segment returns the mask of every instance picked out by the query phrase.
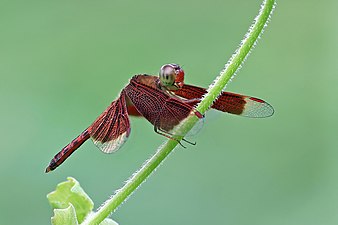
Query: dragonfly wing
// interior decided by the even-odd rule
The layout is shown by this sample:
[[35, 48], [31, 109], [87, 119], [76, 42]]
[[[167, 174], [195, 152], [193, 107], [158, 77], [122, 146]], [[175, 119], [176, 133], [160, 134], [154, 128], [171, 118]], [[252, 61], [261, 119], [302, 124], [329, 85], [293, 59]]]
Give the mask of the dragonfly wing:
[[194, 110], [193, 106], [187, 104], [178, 99], [174, 98], [168, 98], [164, 103], [161, 110], [158, 115], [157, 117], [154, 125], [162, 130], [169, 132], [177, 125], [183, 120], [188, 117], [190, 113]]
[[94, 143], [99, 149], [105, 153], [112, 153], [116, 151], [124, 144], [128, 137], [130, 133], [130, 123], [127, 110], [126, 101], [126, 97], [124, 91], [122, 91], [119, 98], [112, 102], [110, 106], [96, 119], [90, 127], [90, 135]]
[[274, 111], [273, 107], [268, 103], [263, 100], [254, 97], [246, 96], [228, 92], [222, 92], [221, 96], [213, 103], [212, 108], [225, 112], [242, 116], [253, 118], [262, 118], [269, 117], [273, 115]]
[[254, 118], [263, 118], [272, 116], [274, 113], [274, 108], [268, 103], [263, 100], [254, 97], [244, 96], [243, 95], [245, 102], [246, 102], [243, 110], [241, 114], [238, 115]]
[[[221, 94], [212, 106], [212, 108], [225, 112], [242, 116], [256, 118], [261, 118], [268, 117], [273, 115], [274, 111], [273, 107], [268, 103], [263, 100], [256, 98], [228, 92], [222, 92]], [[199, 102], [202, 97], [208, 92], [203, 88], [185, 84], [183, 87], [174, 92], [175, 94], [188, 100], [195, 99], [195, 101], [189, 101], [195, 104]]]
[[[166, 92], [158, 88], [150, 86], [142, 82], [140, 78], [143, 78], [139, 76], [132, 79], [125, 89], [127, 95], [139, 113], [143, 115], [148, 121], [152, 123], [155, 127], [165, 131], [169, 131], [175, 126], [182, 120], [186, 118], [190, 113], [194, 111], [194, 107], [177, 98], [170, 95]], [[198, 116], [200, 115], [197, 112], [194, 113]]]
[[127, 106], [128, 115], [133, 116], [142, 117], [142, 115], [137, 111], [136, 107], [132, 104], [128, 105]]

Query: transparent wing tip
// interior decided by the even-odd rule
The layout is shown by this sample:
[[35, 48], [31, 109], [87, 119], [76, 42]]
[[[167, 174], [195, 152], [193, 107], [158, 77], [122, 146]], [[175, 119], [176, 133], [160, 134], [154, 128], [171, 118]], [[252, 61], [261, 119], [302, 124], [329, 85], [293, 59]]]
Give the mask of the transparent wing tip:
[[124, 143], [125, 143], [130, 133], [130, 129], [123, 133], [115, 139], [110, 140], [106, 142], [102, 142], [93, 138], [92, 139], [93, 143], [103, 152], [108, 154], [113, 153], [120, 149]]
[[244, 100], [246, 100], [246, 104], [243, 111], [241, 115], [254, 118], [262, 118], [271, 117], [274, 113], [274, 108], [268, 103], [263, 100], [257, 98], [251, 97], [248, 98]]

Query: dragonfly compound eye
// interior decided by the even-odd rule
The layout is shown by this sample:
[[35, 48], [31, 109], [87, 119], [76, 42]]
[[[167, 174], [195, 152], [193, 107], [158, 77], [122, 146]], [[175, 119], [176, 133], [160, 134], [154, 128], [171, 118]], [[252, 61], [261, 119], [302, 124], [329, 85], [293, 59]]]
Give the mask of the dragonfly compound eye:
[[159, 75], [160, 81], [162, 86], [168, 87], [173, 86], [176, 78], [176, 72], [174, 67], [170, 64], [165, 64], [167, 65], [162, 66]]

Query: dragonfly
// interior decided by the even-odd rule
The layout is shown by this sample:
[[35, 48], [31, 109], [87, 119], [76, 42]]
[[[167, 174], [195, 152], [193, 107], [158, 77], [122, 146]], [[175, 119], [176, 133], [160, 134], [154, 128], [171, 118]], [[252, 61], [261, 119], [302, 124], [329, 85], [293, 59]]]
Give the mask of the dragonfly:
[[[196, 116], [201, 120], [204, 116], [194, 108], [208, 91], [204, 88], [190, 85], [184, 83], [184, 70], [177, 64], [171, 63], [162, 66], [158, 76], [143, 74], [136, 75], [132, 77], [127, 85], [121, 90], [120, 94], [96, 120], [78, 136], [53, 157], [45, 171], [46, 173], [54, 170], [59, 166], [86, 141], [91, 138], [94, 144], [104, 153], [112, 153], [120, 149], [130, 135], [131, 129], [129, 116], [136, 116], [143, 117], [149, 121], [154, 127], [155, 132], [180, 143], [171, 133], [175, 126], [190, 115]], [[244, 95], [227, 92], [222, 92], [211, 108], [224, 112], [241, 116], [255, 118], [261, 118], [273, 116], [274, 111], [273, 107], [268, 103], [261, 99]], [[181, 140], [194, 144], [184, 139]]]

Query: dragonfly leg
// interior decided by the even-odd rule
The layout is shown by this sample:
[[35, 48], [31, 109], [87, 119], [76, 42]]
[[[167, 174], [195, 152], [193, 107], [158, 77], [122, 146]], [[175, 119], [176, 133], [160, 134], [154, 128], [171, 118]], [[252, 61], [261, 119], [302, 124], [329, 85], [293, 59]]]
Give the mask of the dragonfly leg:
[[196, 145], [196, 142], [191, 142], [187, 140], [184, 138], [182, 140], [189, 144], [194, 145]]
[[173, 135], [163, 131], [160, 129], [159, 129], [155, 126], [154, 125], [154, 130], [156, 133], [161, 135], [169, 139], [176, 141], [184, 148], [186, 148], [181, 142], [181, 141], [173, 137]]
[[[182, 147], [187, 148], [183, 145], [182, 145], [181, 141], [180, 141], [172, 136], [174, 136], [174, 135], [170, 133], [155, 126], [154, 127], [154, 131], [157, 133], [170, 139], [173, 140], [177, 141]], [[182, 138], [182, 141], [184, 141], [189, 144], [194, 145], [196, 145], [196, 142], [191, 142], [187, 140], [184, 138]]]

